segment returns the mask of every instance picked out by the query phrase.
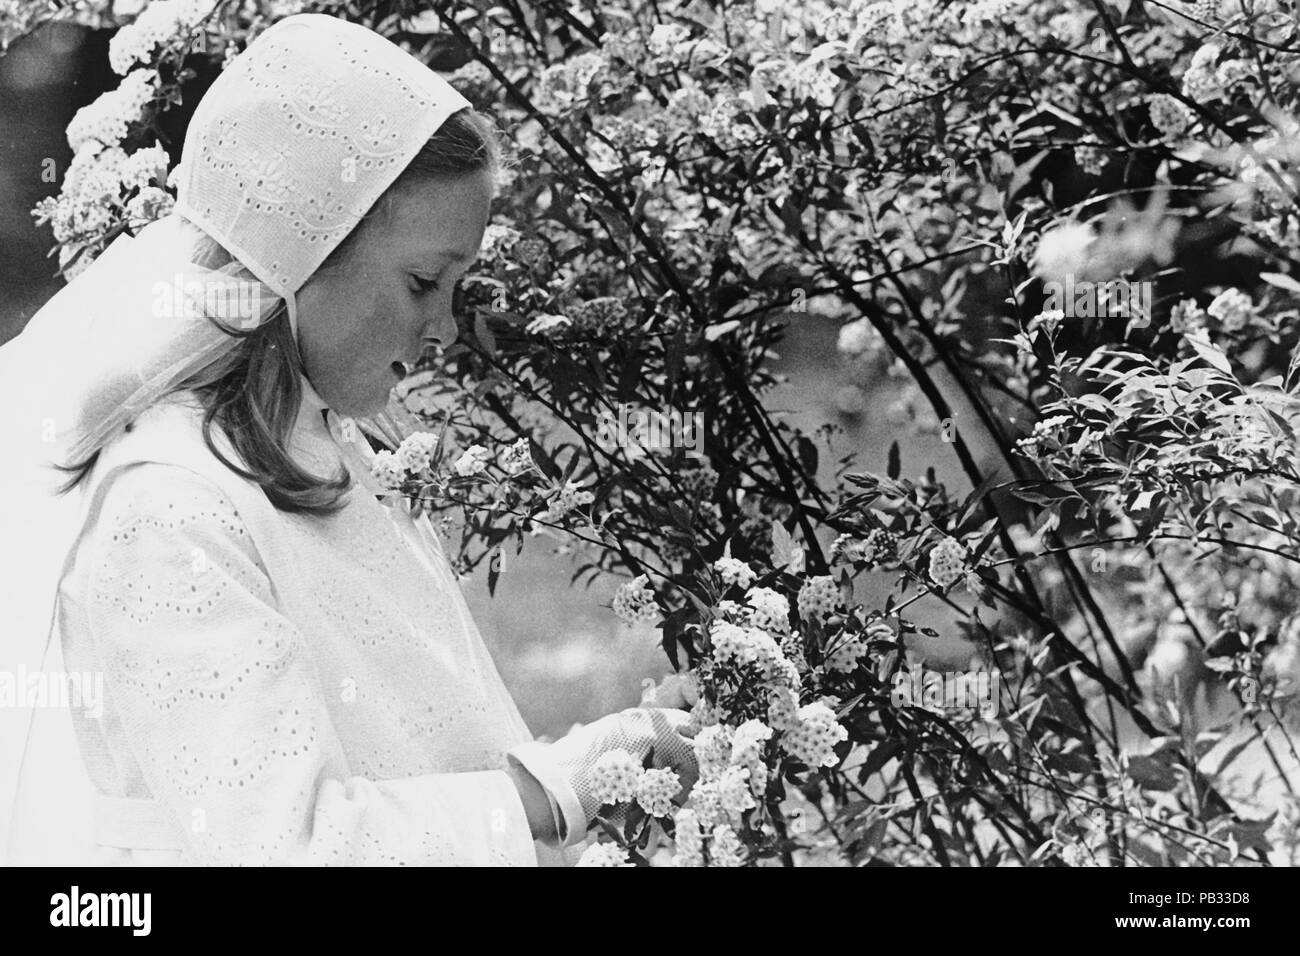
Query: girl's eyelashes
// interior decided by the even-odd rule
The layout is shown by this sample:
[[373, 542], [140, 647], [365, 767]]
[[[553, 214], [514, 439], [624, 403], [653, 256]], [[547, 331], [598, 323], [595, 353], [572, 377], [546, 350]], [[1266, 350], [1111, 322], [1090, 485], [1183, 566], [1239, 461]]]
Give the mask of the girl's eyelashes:
[[418, 275], [412, 274], [413, 286], [414, 291], [426, 293], [434, 291], [439, 287], [437, 279], [429, 279]]

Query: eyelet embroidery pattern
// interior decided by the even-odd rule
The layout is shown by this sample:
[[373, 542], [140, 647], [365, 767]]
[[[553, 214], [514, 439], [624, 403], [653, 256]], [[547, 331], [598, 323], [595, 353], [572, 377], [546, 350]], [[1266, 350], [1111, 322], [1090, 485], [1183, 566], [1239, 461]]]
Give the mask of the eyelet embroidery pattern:
[[395, 56], [390, 42], [348, 23], [314, 21], [306, 31], [302, 18], [290, 17], [269, 28], [220, 75], [198, 107], [187, 134], [185, 154], [174, 175], [178, 189], [177, 211], [235, 251], [252, 272], [282, 295], [296, 291], [369, 209], [450, 113], [472, 105], [446, 81], [410, 55]]
[[[325, 518], [274, 513], [275, 530], [293, 559], [293, 580], [269, 577], [246, 520], [216, 486], [181, 466], [145, 464], [120, 473], [108, 494], [88, 551], [99, 559], [78, 574], [94, 624], [95, 648], [77, 648], [79, 658], [96, 657], [106, 672], [105, 717], [90, 733], [125, 735], [101, 745], [121, 762], [106, 779], [141, 781], [152, 793], [172, 795], [168, 810], [184, 828], [188, 811], [204, 809], [207, 829], [192, 836], [185, 860], [248, 863], [299, 853], [304, 825], [313, 835], [306, 851], [313, 862], [410, 864], [424, 861], [518, 864], [533, 860], [531, 840], [495, 835], [469, 847], [455, 823], [486, 813], [484, 799], [466, 803], [454, 792], [427, 812], [440, 820], [359, 816], [354, 804], [321, 798], [349, 784], [405, 787], [428, 775], [504, 769], [506, 748], [531, 737], [496, 672], [441, 553], [418, 546], [419, 536], [397, 523], [410, 518], [383, 506], [358, 484], [338, 514]], [[206, 564], [197, 577], [192, 563], [193, 542], [202, 543]], [[199, 411], [176, 405], [167, 416], [198, 416]], [[295, 434], [296, 447], [311, 447], [311, 436]]]

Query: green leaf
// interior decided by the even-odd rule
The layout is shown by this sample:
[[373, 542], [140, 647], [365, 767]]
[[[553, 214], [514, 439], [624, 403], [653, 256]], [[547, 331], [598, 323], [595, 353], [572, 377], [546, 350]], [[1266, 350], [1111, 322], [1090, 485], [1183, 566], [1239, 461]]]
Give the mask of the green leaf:
[[1226, 355], [1215, 345], [1209, 341], [1208, 336], [1202, 329], [1195, 333], [1190, 333], [1185, 336], [1186, 341], [1191, 345], [1199, 357], [1215, 368], [1227, 374], [1231, 374], [1231, 365]]

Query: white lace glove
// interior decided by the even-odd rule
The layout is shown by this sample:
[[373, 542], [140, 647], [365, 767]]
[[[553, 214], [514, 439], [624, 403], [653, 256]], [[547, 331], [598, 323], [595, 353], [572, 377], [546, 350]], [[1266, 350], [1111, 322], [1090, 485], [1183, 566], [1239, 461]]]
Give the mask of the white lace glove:
[[601, 804], [592, 791], [592, 770], [601, 756], [612, 750], [623, 749], [641, 761], [653, 750], [652, 767], [672, 769], [680, 775], [683, 796], [699, 777], [691, 739], [690, 714], [681, 710], [656, 708], [629, 708], [594, 721], [549, 744], [535, 742], [514, 748], [510, 752], [542, 785], [559, 805], [563, 824], [562, 839], [566, 845], [581, 841]]

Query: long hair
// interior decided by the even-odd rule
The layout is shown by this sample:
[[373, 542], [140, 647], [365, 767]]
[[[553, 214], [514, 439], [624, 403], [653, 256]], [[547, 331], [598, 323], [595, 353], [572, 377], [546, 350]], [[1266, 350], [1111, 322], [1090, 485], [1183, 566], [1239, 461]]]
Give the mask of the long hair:
[[[316, 476], [298, 465], [289, 454], [287, 444], [301, 406], [303, 365], [283, 301], [266, 321], [252, 329], [232, 328], [215, 317], [208, 316], [222, 331], [240, 340], [235, 347], [175, 385], [167, 394], [193, 390], [204, 409], [202, 428], [205, 445], [232, 471], [260, 485], [273, 505], [284, 512], [324, 515], [339, 511], [353, 480], [345, 468], [331, 477]], [[485, 170], [498, 174], [503, 160], [497, 129], [490, 118], [468, 107], [447, 118], [373, 207], [372, 213], [388, 203], [396, 185], [414, 178], [437, 180]], [[195, 263], [213, 269], [232, 263], [234, 256], [204, 233], [197, 241]], [[99, 457], [99, 448], [80, 461], [59, 466], [71, 479], [60, 489], [64, 494], [87, 478]], [[346, 264], [359, 229], [355, 227], [321, 264], [321, 270]], [[214, 427], [222, 429], [242, 462], [231, 462], [218, 448], [211, 433]]]

